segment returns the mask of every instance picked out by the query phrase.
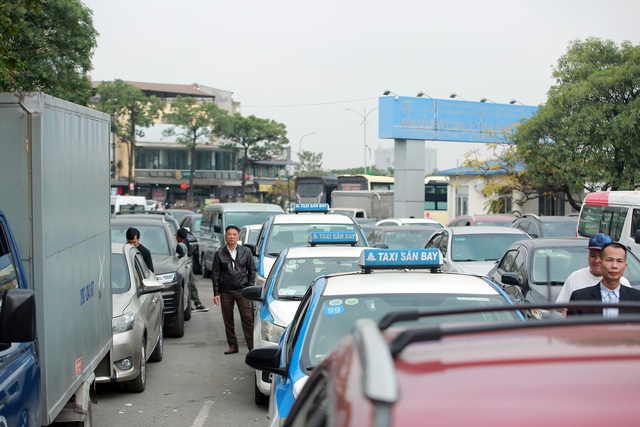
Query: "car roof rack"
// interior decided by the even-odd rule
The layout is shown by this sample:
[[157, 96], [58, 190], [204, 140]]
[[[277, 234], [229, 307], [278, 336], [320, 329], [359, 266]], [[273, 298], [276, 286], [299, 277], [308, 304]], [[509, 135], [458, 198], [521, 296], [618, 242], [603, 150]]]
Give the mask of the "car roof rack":
[[562, 310], [568, 307], [577, 308], [604, 308], [611, 307], [640, 309], [640, 303], [628, 303], [609, 304], [584, 302], [586, 303], [542, 304], [515, 304], [487, 307], [425, 311], [412, 310], [386, 314], [377, 324], [371, 317], [356, 320], [353, 331], [354, 342], [361, 362], [363, 373], [362, 377], [364, 394], [373, 403], [375, 414], [375, 425], [390, 425], [392, 404], [399, 398], [398, 384], [393, 360], [411, 343], [418, 342], [439, 340], [444, 337], [463, 334], [556, 327], [608, 324], [640, 323], [640, 313], [616, 317], [574, 316], [557, 320], [544, 320], [521, 322], [488, 323], [458, 326], [454, 325], [436, 325], [404, 329], [388, 344], [381, 333], [395, 322], [419, 319], [421, 317], [464, 314], [477, 312], [527, 310], [533, 307]]
[[436, 325], [432, 326], [407, 329], [399, 333], [389, 345], [392, 357], [397, 357], [405, 347], [414, 342], [439, 340], [445, 336], [474, 333], [479, 333], [508, 330], [540, 328], [554, 326], [569, 326], [593, 324], [599, 324], [640, 322], [640, 303], [632, 302], [611, 303], [591, 302], [573, 302], [558, 304], [554, 303], [544, 304], [516, 304], [499, 306], [425, 311], [414, 310], [403, 312], [389, 313], [380, 320], [378, 325], [381, 330], [388, 328], [395, 322], [413, 320], [423, 317], [506, 311], [525, 311], [534, 308], [539, 308], [558, 311], [569, 308], [573, 309], [628, 308], [638, 310], [638, 314], [632, 313], [617, 317], [601, 317], [581, 315], [555, 320], [543, 320], [525, 322], [491, 323], [475, 325], [455, 326]]

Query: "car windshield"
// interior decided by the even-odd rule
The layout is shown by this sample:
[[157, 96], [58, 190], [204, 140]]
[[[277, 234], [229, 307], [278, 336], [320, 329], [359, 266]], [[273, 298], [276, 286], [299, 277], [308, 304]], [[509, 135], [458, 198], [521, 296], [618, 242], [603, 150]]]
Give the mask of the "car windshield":
[[356, 232], [357, 238], [356, 246], [367, 246], [366, 240], [361, 233], [359, 228], [354, 224], [276, 224], [271, 229], [270, 234], [267, 238], [266, 255], [276, 258], [283, 249], [296, 246], [308, 246], [308, 239], [311, 232]]
[[454, 235], [451, 245], [451, 260], [460, 262], [471, 261], [488, 261], [500, 259], [512, 243], [527, 238], [524, 234], [508, 234], [484, 234]]
[[549, 282], [555, 284], [562, 285], [570, 274], [575, 271], [588, 266], [588, 257], [584, 247], [569, 247], [563, 248], [555, 247], [553, 248], [537, 248], [533, 254], [531, 273], [531, 281], [535, 283], [542, 284]]
[[273, 298], [278, 299], [296, 297], [302, 298], [313, 280], [318, 276], [333, 273], [357, 271], [361, 269], [358, 263], [358, 257], [347, 258], [343, 257], [336, 257], [332, 258], [313, 258], [287, 259], [278, 273], [273, 291]]
[[248, 243], [246, 244], [251, 244], [256, 245], [257, 243], [258, 237], [261, 230], [262, 229], [246, 229], [245, 238], [243, 241], [243, 244]]
[[476, 222], [476, 226], [500, 226], [509, 227], [513, 221], [509, 220], [511, 221], [478, 221]]
[[[304, 343], [302, 353], [302, 363], [305, 369], [309, 370], [316, 366], [329, 352], [340, 339], [352, 330], [356, 320], [360, 318], [371, 318], [378, 321], [385, 315], [391, 312], [407, 310], [427, 310], [504, 305], [509, 303], [502, 297], [497, 295], [428, 294], [373, 294], [371, 295], [357, 295], [325, 296], [321, 297], [315, 310]], [[475, 322], [508, 322], [516, 321], [520, 319], [514, 311], [477, 313], [455, 316], [446, 316], [446, 323]], [[417, 321], [401, 322], [393, 325], [421, 325], [442, 323], [443, 317], [425, 317]]]
[[200, 231], [202, 218], [203, 217], [199, 216], [194, 218], [192, 224], [192, 228], [191, 233], [195, 233]]
[[163, 226], [135, 225], [136, 224], [128, 225], [112, 224], [111, 229], [111, 236], [112, 242], [119, 243], [127, 243], [126, 234], [126, 230], [131, 226], [133, 226], [139, 230], [140, 234], [139, 243], [148, 249], [152, 254], [169, 256], [171, 252], [169, 248], [169, 243]]
[[577, 228], [578, 220], [576, 216], [575, 220], [571, 220], [564, 222], [551, 222], [542, 224], [543, 232], [544, 237], [576, 237], [577, 233]]
[[245, 212], [231, 212], [225, 213], [225, 224], [229, 225], [233, 225], [239, 228], [239, 229], [246, 225], [263, 223], [265, 219], [272, 215], [280, 214], [283, 212], [275, 212], [247, 211]]
[[[549, 283], [559, 286], [563, 285], [569, 275], [575, 271], [583, 268], [588, 267], [588, 255], [584, 246], [579, 247], [551, 248], [537, 248], [533, 254], [530, 280], [534, 283], [539, 284], [544, 284]], [[627, 252], [627, 266], [624, 273], [624, 277], [635, 287], [640, 287], [640, 261], [632, 253]], [[547, 268], [547, 262], [550, 264]]]
[[433, 228], [424, 227], [424, 230], [408, 230], [410, 231], [401, 230], [387, 231], [385, 234], [384, 243], [386, 243], [390, 249], [400, 249], [423, 248], [428, 240], [436, 229], [435, 227]]
[[111, 258], [111, 278], [112, 294], [119, 294], [126, 293], [130, 288], [130, 279], [124, 254], [120, 253], [112, 253]]

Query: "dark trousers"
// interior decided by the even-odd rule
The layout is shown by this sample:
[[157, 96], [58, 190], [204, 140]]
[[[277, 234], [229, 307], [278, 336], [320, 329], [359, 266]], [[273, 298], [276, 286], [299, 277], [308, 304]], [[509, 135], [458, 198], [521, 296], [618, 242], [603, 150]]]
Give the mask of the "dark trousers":
[[222, 315], [225, 327], [225, 332], [229, 348], [234, 349], [239, 349], [238, 342], [235, 332], [234, 315], [234, 303], [238, 305], [243, 332], [249, 350], [253, 349], [253, 314], [251, 301], [242, 296], [241, 291], [235, 292], [220, 292], [220, 302]]

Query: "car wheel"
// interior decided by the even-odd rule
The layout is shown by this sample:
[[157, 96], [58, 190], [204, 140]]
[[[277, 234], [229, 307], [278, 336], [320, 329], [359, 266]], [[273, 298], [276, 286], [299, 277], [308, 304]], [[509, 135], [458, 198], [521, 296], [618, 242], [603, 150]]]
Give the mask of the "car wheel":
[[130, 392], [139, 393], [143, 392], [146, 387], [146, 360], [145, 341], [143, 340], [141, 344], [140, 353], [139, 375], [135, 379], [125, 383], [124, 385], [126, 390]]
[[264, 395], [260, 390], [257, 385], [257, 375], [256, 373], [256, 378], [254, 382], [254, 400], [255, 404], [261, 406], [265, 406], [268, 404], [269, 400], [269, 396]]
[[166, 328], [165, 332], [167, 336], [179, 338], [184, 336], [184, 310], [183, 295], [181, 294], [178, 300], [178, 306], [176, 312], [176, 316], [172, 325], [167, 327]]
[[163, 357], [163, 338], [164, 334], [162, 328], [160, 328], [160, 330], [158, 340], [154, 349], [152, 353], [149, 358], [149, 362], [158, 362], [162, 361]]

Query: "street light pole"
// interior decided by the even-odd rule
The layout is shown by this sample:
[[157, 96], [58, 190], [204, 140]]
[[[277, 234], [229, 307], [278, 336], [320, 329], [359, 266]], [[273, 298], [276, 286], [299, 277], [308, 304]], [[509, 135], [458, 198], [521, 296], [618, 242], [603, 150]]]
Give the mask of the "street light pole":
[[312, 131], [314, 132], [311, 132], [302, 136], [300, 139], [299, 144], [299, 153], [303, 152], [302, 151], [302, 141], [305, 137], [316, 133], [316, 131]]
[[367, 171], [367, 166], [366, 155], [368, 147], [366, 139], [367, 139], [366, 127], [367, 123], [367, 117], [379, 107], [375, 107], [375, 108], [371, 110], [367, 113], [366, 108], [365, 108], [363, 113], [361, 113], [355, 110], [346, 108], [348, 109], [345, 110], [351, 111], [357, 114], [363, 118], [362, 124], [364, 129], [364, 165], [364, 172], [366, 175]]

